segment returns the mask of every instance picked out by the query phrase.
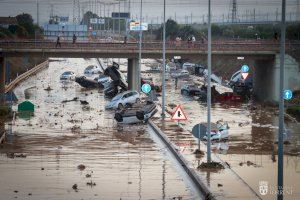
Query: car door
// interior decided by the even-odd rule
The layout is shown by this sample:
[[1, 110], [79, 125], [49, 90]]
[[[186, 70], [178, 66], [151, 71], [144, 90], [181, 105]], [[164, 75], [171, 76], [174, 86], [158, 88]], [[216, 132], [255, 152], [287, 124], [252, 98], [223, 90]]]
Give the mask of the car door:
[[122, 105], [126, 105], [127, 102], [128, 104], [128, 93], [126, 93], [126, 95], [125, 93], [121, 99], [120, 103], [124, 104]]

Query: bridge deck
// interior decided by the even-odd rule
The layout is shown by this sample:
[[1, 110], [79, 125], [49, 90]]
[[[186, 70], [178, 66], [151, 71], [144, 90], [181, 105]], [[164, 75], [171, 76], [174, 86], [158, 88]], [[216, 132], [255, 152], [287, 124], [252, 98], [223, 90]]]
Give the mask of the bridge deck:
[[[0, 41], [0, 55], [7, 56], [16, 56], [30, 54], [41, 54], [45, 56], [60, 57], [112, 57], [129, 58], [138, 57], [138, 43], [132, 42], [125, 44], [121, 42], [79, 42], [75, 44], [65, 41], [61, 43], [61, 47], [56, 48], [56, 42], [46, 40], [38, 41], [26, 40], [28, 41]], [[212, 43], [212, 48], [213, 54], [232, 55], [273, 55], [279, 52], [279, 41], [252, 40], [246, 41], [231, 41], [216, 41]], [[183, 41], [181, 43], [171, 42], [167, 42], [166, 47], [167, 58], [176, 55], [181, 55], [185, 57], [193, 57], [200, 54], [206, 54], [207, 50], [207, 44], [199, 42], [193, 43], [187, 43]], [[142, 45], [143, 58], [160, 58], [162, 53], [162, 42], [144, 42]], [[286, 47], [286, 51], [291, 51], [296, 49], [300, 49], [300, 43], [295, 43], [287, 42]]]

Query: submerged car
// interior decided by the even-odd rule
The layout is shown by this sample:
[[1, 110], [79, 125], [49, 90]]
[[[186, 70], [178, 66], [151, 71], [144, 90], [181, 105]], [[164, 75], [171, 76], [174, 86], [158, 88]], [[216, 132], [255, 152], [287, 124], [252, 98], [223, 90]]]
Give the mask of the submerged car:
[[[229, 127], [227, 122], [225, 123], [217, 122], [217, 124], [212, 123], [211, 126], [211, 133], [210, 140], [227, 140], [228, 138], [228, 133]], [[208, 140], [208, 138], [207, 131], [203, 138], [204, 140]]]
[[89, 66], [84, 70], [84, 74], [96, 74], [101, 72], [101, 68], [95, 65], [91, 65]]
[[112, 99], [110, 103], [109, 103], [104, 107], [107, 109], [121, 109], [125, 108], [125, 107], [135, 103], [139, 103], [140, 101], [140, 96], [138, 92], [136, 91], [126, 91], [124, 92], [119, 94]]
[[191, 84], [186, 84], [188, 85], [184, 85], [181, 89], [181, 93], [182, 95], [191, 96], [197, 96], [201, 95], [206, 94], [206, 91], [204, 91], [200, 88], [196, 86]]
[[102, 83], [106, 83], [110, 81], [110, 78], [108, 76], [101, 74], [101, 76], [100, 74], [98, 78], [97, 76], [94, 80], [98, 82], [104, 84]]
[[134, 123], [147, 122], [149, 118], [151, 118], [157, 111], [156, 105], [152, 102], [147, 102], [149, 103], [138, 104], [134, 104], [133, 107], [120, 110], [115, 113], [115, 120], [119, 123], [123, 123], [130, 124]]
[[60, 80], [74, 80], [76, 76], [77, 75], [73, 72], [71, 71], [67, 71], [65, 72], [60, 76]]
[[80, 85], [85, 88], [104, 88], [104, 86], [100, 83], [94, 80], [86, 78], [85, 76], [79, 76], [81, 77], [77, 77], [75, 78], [75, 82], [76, 82]]

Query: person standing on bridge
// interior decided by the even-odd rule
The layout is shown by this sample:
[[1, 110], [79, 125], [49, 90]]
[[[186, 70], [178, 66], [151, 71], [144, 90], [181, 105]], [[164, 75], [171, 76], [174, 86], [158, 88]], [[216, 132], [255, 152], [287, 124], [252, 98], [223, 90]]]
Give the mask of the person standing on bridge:
[[73, 39], [72, 37], [73, 41], [73, 44], [75, 44], [77, 39], [77, 37], [74, 33], [73, 35]]
[[60, 35], [58, 35], [56, 42], [56, 48], [59, 46], [61, 48]]

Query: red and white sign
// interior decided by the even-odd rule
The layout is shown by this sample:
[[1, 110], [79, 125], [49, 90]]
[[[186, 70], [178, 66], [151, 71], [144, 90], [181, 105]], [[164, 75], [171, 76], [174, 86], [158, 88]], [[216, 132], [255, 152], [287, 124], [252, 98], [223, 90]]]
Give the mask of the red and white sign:
[[171, 120], [179, 121], [182, 120], [187, 120], [187, 118], [184, 112], [183, 111], [182, 107], [180, 105], [176, 107], [175, 111], [172, 116]]
[[248, 77], [249, 73], [242, 73], [242, 76], [244, 80]]

